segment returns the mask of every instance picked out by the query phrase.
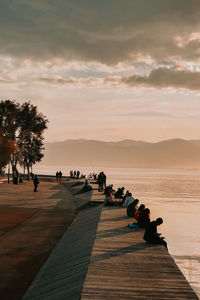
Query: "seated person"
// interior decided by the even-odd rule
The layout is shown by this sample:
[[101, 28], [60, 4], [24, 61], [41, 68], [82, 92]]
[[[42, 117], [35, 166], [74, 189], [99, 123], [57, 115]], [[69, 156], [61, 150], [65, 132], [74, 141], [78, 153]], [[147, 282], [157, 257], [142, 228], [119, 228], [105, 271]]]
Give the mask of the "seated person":
[[122, 188], [118, 188], [118, 189], [115, 194], [114, 193], [115, 198], [123, 198], [124, 193], [124, 189], [125, 189], [123, 186]]
[[157, 218], [156, 220], [149, 223], [146, 227], [143, 239], [148, 243], [155, 244], [159, 244], [164, 245], [167, 250], [168, 250], [167, 246], [167, 242], [163, 239], [165, 238], [160, 236], [162, 235], [159, 233], [157, 233], [157, 226], [161, 225], [163, 223], [163, 219], [161, 218]]
[[113, 201], [112, 192], [110, 191], [108, 195], [108, 196], [105, 197], [104, 202], [104, 206], [120, 206], [121, 204], [121, 202], [115, 201]]
[[138, 205], [139, 201], [140, 200], [136, 199], [134, 201], [130, 203], [127, 207], [127, 216], [130, 217], [134, 217], [135, 214], [137, 209], [138, 209], [137, 203]]
[[92, 190], [92, 186], [90, 184], [87, 179], [86, 179], [84, 183], [83, 182], [83, 186], [82, 189], [76, 194], [78, 194], [90, 191]]
[[107, 196], [109, 195], [109, 193], [110, 191], [113, 195], [114, 192], [112, 183], [111, 185], [106, 186], [104, 194]]
[[123, 202], [122, 206], [122, 207], [126, 207], [126, 209], [129, 205], [130, 204], [134, 201], [134, 198], [133, 198], [131, 193], [129, 193], [126, 198], [124, 202], [123, 201], [123, 200], [121, 201]]
[[125, 194], [122, 198], [122, 206], [124, 202], [129, 193], [129, 190], [127, 190]]
[[147, 226], [150, 222], [150, 210], [147, 208], [145, 208], [141, 213], [138, 218], [138, 226], [142, 228], [146, 228]]
[[145, 206], [146, 205], [142, 204], [140, 206], [136, 211], [134, 218], [138, 221], [139, 216], [142, 212], [143, 210], [144, 212]]

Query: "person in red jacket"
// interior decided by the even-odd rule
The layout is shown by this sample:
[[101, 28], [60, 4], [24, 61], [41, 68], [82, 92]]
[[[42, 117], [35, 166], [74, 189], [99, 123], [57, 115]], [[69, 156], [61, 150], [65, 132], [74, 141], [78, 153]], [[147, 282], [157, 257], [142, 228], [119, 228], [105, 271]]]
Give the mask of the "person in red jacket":
[[143, 205], [142, 203], [140, 206], [136, 211], [134, 218], [137, 220], [138, 220], [139, 216], [142, 211], [144, 211], [145, 207], [144, 203]]

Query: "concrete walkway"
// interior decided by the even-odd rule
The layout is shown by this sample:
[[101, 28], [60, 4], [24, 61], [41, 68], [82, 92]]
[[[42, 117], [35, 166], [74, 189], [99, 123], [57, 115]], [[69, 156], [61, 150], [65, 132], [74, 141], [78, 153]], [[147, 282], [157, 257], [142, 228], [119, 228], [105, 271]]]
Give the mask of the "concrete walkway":
[[97, 231], [96, 237], [86, 278], [82, 293], [81, 300], [86, 300], [121, 299], [125, 300], [132, 299], [169, 299], [198, 299], [189, 284], [180, 271], [172, 258], [163, 246], [159, 245], [151, 245], [144, 242], [143, 237], [144, 231], [141, 229], [130, 229], [126, 226], [133, 220], [126, 218], [126, 209], [120, 208], [108, 208], [104, 207], [102, 211], [100, 220]]

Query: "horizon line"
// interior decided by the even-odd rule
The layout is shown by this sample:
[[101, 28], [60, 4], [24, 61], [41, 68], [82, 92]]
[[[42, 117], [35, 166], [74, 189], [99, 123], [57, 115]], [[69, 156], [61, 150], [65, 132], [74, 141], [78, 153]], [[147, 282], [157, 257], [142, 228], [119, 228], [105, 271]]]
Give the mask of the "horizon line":
[[128, 138], [127, 139], [113, 140], [108, 141], [108, 140], [95, 139], [87, 138], [76, 138], [72, 139], [72, 138], [56, 141], [49, 141], [43, 142], [47, 144], [54, 143], [60, 143], [70, 141], [94, 141], [98, 142], [113, 143], [117, 143], [126, 141], [141, 142], [154, 144], [162, 142], [177, 140], [188, 141], [193, 141], [200, 140], [200, 138], [192, 139], [188, 139], [177, 137], [176, 138], [172, 138], [161, 140], [160, 140], [153, 142], [142, 140], [136, 140]]

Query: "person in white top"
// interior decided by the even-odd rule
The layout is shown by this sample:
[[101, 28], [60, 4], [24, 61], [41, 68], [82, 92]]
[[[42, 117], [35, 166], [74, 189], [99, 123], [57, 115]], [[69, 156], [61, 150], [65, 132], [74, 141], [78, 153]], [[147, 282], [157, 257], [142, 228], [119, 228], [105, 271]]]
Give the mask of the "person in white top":
[[129, 205], [130, 204], [135, 200], [132, 196], [132, 195], [133, 194], [129, 193], [124, 202], [122, 206], [123, 207], [127, 208]]

